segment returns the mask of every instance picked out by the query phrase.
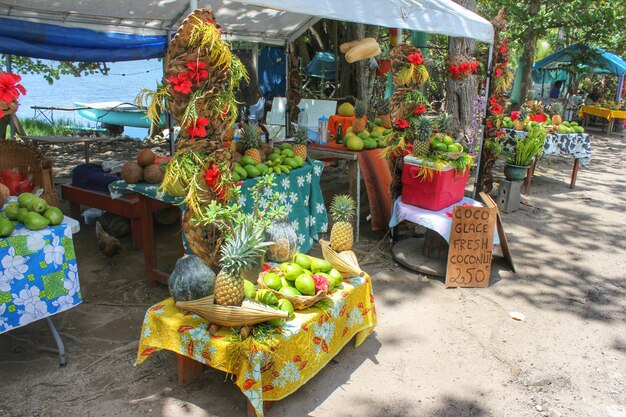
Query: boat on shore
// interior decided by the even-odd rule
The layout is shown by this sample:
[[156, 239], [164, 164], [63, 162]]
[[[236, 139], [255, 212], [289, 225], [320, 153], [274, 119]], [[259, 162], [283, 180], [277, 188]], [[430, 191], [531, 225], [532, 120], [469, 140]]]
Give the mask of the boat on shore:
[[[116, 101], [109, 101], [107, 102], [74, 102], [74, 107], [76, 107], [79, 115], [84, 118], [101, 124], [142, 128], [151, 128], [151, 123], [147, 116], [146, 110], [139, 107], [131, 103]], [[162, 113], [160, 120], [161, 122], [159, 128], [164, 128], [167, 123], [166, 113]]]

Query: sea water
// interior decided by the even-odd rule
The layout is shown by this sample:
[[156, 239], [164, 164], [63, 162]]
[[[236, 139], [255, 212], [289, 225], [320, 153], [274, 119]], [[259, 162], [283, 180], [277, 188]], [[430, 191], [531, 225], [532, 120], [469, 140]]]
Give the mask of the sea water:
[[[51, 85], [46, 81], [42, 75], [34, 74], [22, 74], [22, 84], [26, 89], [28, 93], [20, 98], [20, 107], [17, 114], [19, 118], [34, 117], [36, 112], [30, 106], [72, 108], [75, 101], [89, 102], [118, 101], [132, 103], [143, 87], [155, 91], [158, 82], [162, 80], [163, 74], [163, 66], [162, 61], [155, 59], [150, 60], [108, 63], [108, 75], [96, 74], [77, 77], [72, 75], [63, 75]], [[73, 123], [83, 126], [95, 126], [95, 122], [82, 118], [74, 111], [57, 111], [53, 115], [55, 120], [64, 119], [70, 119]], [[148, 133], [147, 129], [131, 127], [124, 127], [124, 135], [144, 139]]]

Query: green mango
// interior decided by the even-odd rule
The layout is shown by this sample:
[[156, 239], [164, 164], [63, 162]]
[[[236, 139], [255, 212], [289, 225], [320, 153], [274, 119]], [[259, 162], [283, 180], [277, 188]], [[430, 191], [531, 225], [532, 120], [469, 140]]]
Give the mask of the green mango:
[[21, 207], [18, 209], [18, 213], [16, 218], [19, 222], [24, 223], [25, 215], [30, 212], [29, 211], [27, 208]]
[[48, 203], [43, 199], [38, 197], [30, 201], [30, 210], [40, 214], [43, 214], [48, 208]]
[[287, 158], [284, 162], [284, 163], [292, 168], [296, 168], [300, 167], [300, 165], [298, 161], [294, 158], [293, 157], [291, 158]]
[[18, 203], [20, 207], [28, 208], [28, 204], [34, 199], [37, 198], [34, 194], [30, 193], [23, 193], [18, 196]]
[[260, 163], [256, 165], [256, 167], [259, 171], [261, 176], [262, 175], [266, 175], [267, 174], [269, 170], [268, 166], [263, 163]]
[[46, 228], [50, 224], [49, 220], [38, 213], [32, 211], [27, 213], [24, 217], [24, 224], [28, 229], [33, 230], [40, 230]]
[[305, 159], [299, 156], [294, 156], [293, 159], [297, 161], [300, 168], [301, 167], [305, 164]]
[[241, 160], [241, 165], [243, 166], [250, 165], [254, 165], [256, 164], [254, 160], [249, 156], [245, 155], [247, 156], [243, 156]]
[[19, 204], [15, 202], [8, 203], [5, 209], [4, 212], [5, 213], [7, 218], [11, 220], [16, 220], [17, 218], [18, 213], [19, 209]]
[[3, 217], [0, 217], [0, 237], [5, 237], [10, 236], [14, 229], [14, 226], [12, 222], [8, 219]]
[[241, 180], [241, 179], [237, 172], [235, 171], [233, 171], [232, 176], [233, 180], [235, 183]]
[[281, 144], [280, 148], [281, 150], [288, 149], [292, 149], [292, 144], [288, 143], [285, 143]]
[[283, 149], [281, 152], [281, 156], [293, 157], [294, 155], [292, 149]]
[[58, 225], [63, 221], [64, 215], [62, 211], [59, 208], [55, 207], [48, 207], [48, 209], [42, 215], [50, 221], [50, 225], [54, 226]]
[[257, 177], [261, 175], [260, 171], [257, 169], [255, 165], [247, 165], [243, 167], [247, 173], [248, 178], [253, 178]]
[[256, 286], [250, 281], [246, 279], [244, 279], [244, 294], [246, 298], [254, 299], [257, 291]]
[[239, 175], [240, 179], [244, 179], [248, 178], [248, 176], [247, 172], [243, 167], [239, 166], [234, 166], [234, 172], [235, 172]]

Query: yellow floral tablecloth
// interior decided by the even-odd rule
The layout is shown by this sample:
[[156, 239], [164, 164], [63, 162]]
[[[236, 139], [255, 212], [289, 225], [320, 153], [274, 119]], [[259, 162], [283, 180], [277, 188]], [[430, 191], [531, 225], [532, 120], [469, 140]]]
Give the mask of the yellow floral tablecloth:
[[610, 110], [610, 109], [597, 106], [582, 106], [579, 110], [579, 117], [583, 117], [584, 114], [592, 115], [606, 119], [609, 121], [612, 119], [626, 119], [626, 110]]
[[254, 407], [258, 416], [263, 416], [263, 401], [277, 401], [293, 393], [321, 370], [346, 344], [355, 335], [357, 348], [372, 331], [377, 322], [370, 276], [345, 279], [343, 285], [334, 289], [331, 296], [309, 309], [296, 312], [295, 317], [280, 328], [273, 329], [263, 326], [267, 331], [242, 341], [232, 328], [221, 328], [217, 334], [211, 336], [208, 331], [207, 321], [195, 314], [178, 309], [171, 297], [149, 308], [144, 319], [136, 364], [141, 364], [152, 353], [160, 349], [172, 351], [236, 376], [235, 382]]

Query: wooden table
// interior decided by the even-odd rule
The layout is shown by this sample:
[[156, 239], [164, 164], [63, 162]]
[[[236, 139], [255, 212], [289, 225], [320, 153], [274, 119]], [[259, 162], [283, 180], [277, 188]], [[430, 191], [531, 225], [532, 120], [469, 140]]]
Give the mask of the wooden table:
[[90, 157], [90, 144], [93, 143], [107, 140], [111, 139], [107, 137], [82, 137], [60, 136], [23, 136], [23, 139], [28, 140], [32, 142], [37, 145], [41, 143], [45, 144], [54, 145], [72, 144], [79, 143], [84, 143], [84, 151], [85, 163], [89, 163]]

